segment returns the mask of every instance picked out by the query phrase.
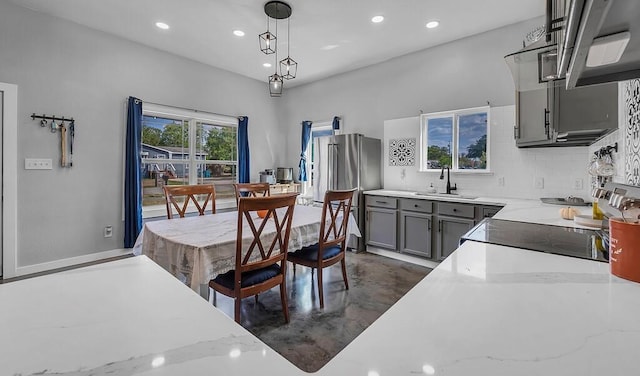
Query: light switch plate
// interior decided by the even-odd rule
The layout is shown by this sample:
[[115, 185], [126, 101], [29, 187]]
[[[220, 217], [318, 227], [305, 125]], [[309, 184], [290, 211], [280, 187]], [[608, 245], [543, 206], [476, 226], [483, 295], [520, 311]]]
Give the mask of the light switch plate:
[[52, 159], [34, 158], [25, 158], [25, 170], [51, 170], [52, 168]]

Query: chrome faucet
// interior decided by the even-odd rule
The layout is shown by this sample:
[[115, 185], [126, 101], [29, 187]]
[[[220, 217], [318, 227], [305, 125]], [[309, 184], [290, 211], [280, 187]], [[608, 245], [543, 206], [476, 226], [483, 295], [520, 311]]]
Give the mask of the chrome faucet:
[[[452, 191], [457, 190], [457, 183], [453, 185], [455, 186], [453, 187], [451, 187], [450, 180], [450, 170], [449, 166], [446, 166], [447, 172], [447, 177], [446, 192], [447, 194], [451, 194]], [[443, 166], [441, 172], [440, 179], [443, 180], [444, 178], [444, 172], [445, 166]]]

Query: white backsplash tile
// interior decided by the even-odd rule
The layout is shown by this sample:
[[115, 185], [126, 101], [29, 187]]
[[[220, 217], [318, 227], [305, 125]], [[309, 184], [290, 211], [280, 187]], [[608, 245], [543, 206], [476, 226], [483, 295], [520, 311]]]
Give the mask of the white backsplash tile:
[[[456, 173], [451, 175], [451, 182], [458, 185], [458, 193], [465, 194], [521, 198], [564, 197], [571, 195], [590, 200], [589, 178], [586, 169], [590, 149], [586, 147], [518, 149], [513, 138], [513, 129], [515, 122], [515, 106], [491, 107], [490, 119], [491, 125], [490, 132], [491, 174], [472, 174]], [[414, 166], [388, 166], [388, 139], [408, 137], [414, 137], [420, 141], [420, 127], [419, 116], [385, 121], [384, 128], [384, 188], [419, 191], [424, 190], [431, 184], [439, 191], [445, 191], [446, 180], [439, 180], [440, 172], [419, 172], [419, 162]], [[535, 182], [537, 177], [544, 178], [544, 188], [540, 189], [535, 188]], [[582, 179], [584, 189], [574, 189], [576, 179]], [[504, 187], [499, 184], [500, 178], [504, 178]]]

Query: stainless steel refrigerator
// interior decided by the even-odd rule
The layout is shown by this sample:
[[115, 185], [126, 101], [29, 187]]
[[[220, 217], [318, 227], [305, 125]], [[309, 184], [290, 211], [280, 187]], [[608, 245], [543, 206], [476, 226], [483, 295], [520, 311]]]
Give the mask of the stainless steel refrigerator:
[[[317, 137], [314, 142], [313, 153], [313, 179], [314, 201], [323, 202], [325, 190], [343, 190], [357, 188], [353, 201], [353, 212], [358, 223], [360, 232], [364, 235], [364, 202], [363, 191], [381, 188], [381, 140], [364, 136], [360, 134], [345, 134], [333, 136]], [[360, 250], [364, 249], [364, 239], [360, 239], [356, 247]]]

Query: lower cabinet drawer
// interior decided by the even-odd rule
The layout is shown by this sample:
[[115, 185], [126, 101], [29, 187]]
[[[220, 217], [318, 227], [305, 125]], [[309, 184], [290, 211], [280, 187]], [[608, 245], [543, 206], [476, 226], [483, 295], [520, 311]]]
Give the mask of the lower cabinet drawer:
[[366, 206], [371, 206], [384, 208], [395, 209], [397, 208], [397, 203], [398, 199], [389, 197], [377, 196], [368, 195], [366, 198]]
[[433, 213], [433, 202], [431, 201], [416, 199], [400, 199], [400, 210], [407, 210], [420, 212], [427, 213]]
[[458, 204], [452, 203], [444, 203], [442, 202], [438, 204], [438, 214], [442, 215], [458, 217], [469, 218], [475, 218], [475, 206], [471, 205]]

